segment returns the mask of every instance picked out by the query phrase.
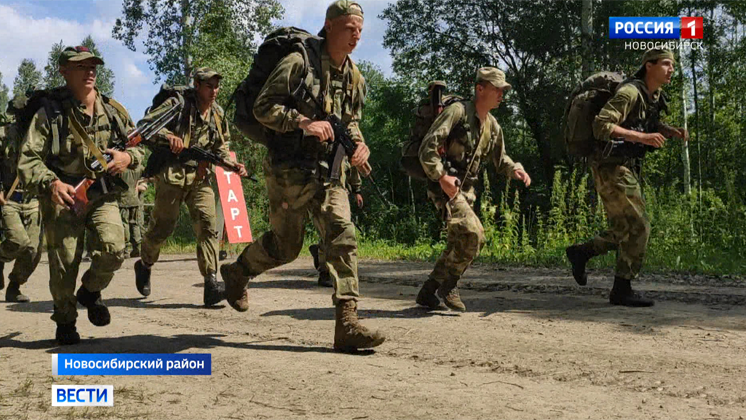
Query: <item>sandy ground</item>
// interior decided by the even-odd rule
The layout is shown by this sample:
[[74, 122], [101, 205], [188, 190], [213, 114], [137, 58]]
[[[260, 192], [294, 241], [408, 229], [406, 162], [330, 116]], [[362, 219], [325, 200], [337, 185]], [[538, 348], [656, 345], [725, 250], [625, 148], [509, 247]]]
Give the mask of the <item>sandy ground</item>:
[[[308, 257], [259, 277], [250, 284], [251, 309], [241, 314], [224, 305], [212, 310], [201, 306], [202, 290], [195, 258], [188, 256], [169, 256], [154, 269], [152, 296], [142, 299], [134, 287], [133, 259], [127, 261], [103, 295], [114, 317], [111, 325], [101, 328], [90, 325], [83, 309], [77, 325], [84, 340], [80, 345], [62, 348], [53, 343], [52, 305], [47, 286], [48, 266], [43, 262], [24, 290], [34, 301], [28, 304], [0, 303], [0, 419], [95, 418], [180, 419], [263, 419], [267, 418], [402, 419], [743, 419], [746, 415], [746, 330], [744, 303], [746, 287], [739, 281], [652, 276], [638, 286], [660, 300], [654, 308], [633, 309], [610, 306], [606, 300], [610, 282], [608, 273], [593, 273], [588, 287], [579, 289], [565, 271], [545, 269], [503, 269], [493, 266], [477, 266], [468, 271], [462, 294], [469, 311], [463, 315], [447, 311], [427, 312], [414, 306], [414, 297], [430, 266], [424, 263], [361, 261], [361, 314], [367, 326], [384, 330], [390, 339], [374, 351], [352, 355], [331, 352], [334, 322], [329, 289], [318, 288]], [[212, 353], [212, 376], [101, 376], [52, 377], [50, 354], [57, 353]], [[114, 384], [115, 407], [51, 407], [51, 384]]]

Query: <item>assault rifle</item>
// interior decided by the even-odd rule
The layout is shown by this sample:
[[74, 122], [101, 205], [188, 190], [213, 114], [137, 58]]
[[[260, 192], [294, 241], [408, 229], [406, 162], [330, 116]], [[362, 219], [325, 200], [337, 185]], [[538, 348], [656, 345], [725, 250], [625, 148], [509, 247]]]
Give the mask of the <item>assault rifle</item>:
[[[87, 169], [102, 175], [97, 179], [84, 178], [75, 184], [74, 202], [71, 208], [78, 216], [84, 215], [89, 206], [89, 190], [98, 182], [101, 196], [127, 191], [127, 185], [120, 177], [105, 173], [103, 164], [97, 159], [91, 159], [86, 162]], [[180, 112], [183, 106], [183, 99], [179, 96], [179, 101], [171, 108], [158, 118], [151, 122], [140, 125], [126, 136], [126, 142], [122, 132], [110, 149], [121, 151], [137, 146], [142, 142], [148, 140], [172, 121]], [[114, 157], [109, 153], [103, 153], [102, 158], [108, 165]]]
[[[346, 155], [350, 160], [357, 149], [358, 145], [352, 138], [349, 130], [336, 115], [327, 115], [325, 119], [331, 126], [334, 133], [334, 139], [332, 149], [332, 157], [329, 166], [329, 176], [332, 181], [340, 181], [343, 160]], [[358, 168], [361, 175], [370, 180], [379, 195], [387, 205], [393, 206], [384, 193], [382, 192], [372, 176], [372, 168], [367, 161], [364, 165]]]
[[[241, 171], [239, 167], [236, 163], [223, 158], [217, 154], [196, 146], [183, 149], [178, 155], [174, 155], [171, 151], [169, 146], [147, 144], [153, 152], [143, 173], [143, 177], [148, 178], [158, 174], [164, 166], [171, 162], [176, 161], [185, 162], [194, 160], [200, 162], [200, 164], [214, 164], [237, 174]], [[244, 177], [254, 182], [259, 182], [254, 174], [250, 174]]]

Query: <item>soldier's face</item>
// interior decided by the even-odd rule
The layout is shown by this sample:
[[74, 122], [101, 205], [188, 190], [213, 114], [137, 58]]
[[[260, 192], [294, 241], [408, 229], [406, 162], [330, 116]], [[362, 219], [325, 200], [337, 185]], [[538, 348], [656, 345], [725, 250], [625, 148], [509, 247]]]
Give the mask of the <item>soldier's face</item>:
[[60, 67], [60, 72], [65, 79], [68, 87], [74, 91], [81, 89], [93, 89], [95, 86], [97, 74], [97, 67], [95, 59], [88, 59], [77, 62], [69, 62], [65, 65]]
[[216, 76], [205, 81], [199, 82], [195, 87], [196, 92], [199, 99], [201, 103], [212, 104], [216, 99], [220, 89], [220, 79]]
[[349, 55], [355, 49], [360, 39], [363, 28], [363, 19], [355, 15], [345, 15], [331, 21], [327, 21], [325, 25], [327, 35], [328, 51], [343, 52]]
[[498, 108], [502, 101], [505, 93], [505, 89], [496, 87], [490, 83], [486, 83], [482, 84], [478, 84], [476, 90], [477, 88], [477, 96], [478, 100], [484, 101], [485, 104], [488, 104], [490, 109]]
[[671, 79], [674, 72], [674, 61], [670, 59], [660, 59], [657, 63], [653, 64], [652, 62], [647, 64], [647, 72], [653, 80], [659, 83], [663, 84], [667, 84], [671, 82]]

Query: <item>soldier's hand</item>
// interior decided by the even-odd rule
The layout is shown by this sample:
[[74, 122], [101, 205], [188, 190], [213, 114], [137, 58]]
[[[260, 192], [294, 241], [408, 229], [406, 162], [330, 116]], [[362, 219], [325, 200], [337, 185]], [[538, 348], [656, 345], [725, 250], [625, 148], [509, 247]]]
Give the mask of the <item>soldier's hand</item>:
[[365, 143], [359, 142], [357, 144], [357, 148], [350, 161], [350, 165], [357, 167], [361, 167], [366, 164], [370, 155], [370, 151], [368, 147]]
[[125, 171], [132, 162], [131, 156], [127, 153], [122, 151], [118, 151], [113, 149], [107, 149], [106, 152], [112, 155], [112, 159], [107, 166], [107, 170], [110, 174], [115, 175], [119, 174]]
[[170, 134], [166, 136], [169, 142], [170, 150], [175, 154], [179, 154], [184, 148], [184, 143], [183, 141], [180, 137]]
[[640, 143], [652, 146], [656, 148], [662, 147], [665, 142], [665, 137], [660, 133], [640, 133], [637, 138], [637, 141]]
[[73, 198], [75, 191], [74, 187], [59, 180], [56, 180], [51, 183], [50, 188], [51, 198], [54, 203], [69, 209], [75, 202]]
[[455, 197], [459, 190], [458, 183], [458, 178], [448, 175], [443, 175], [439, 180], [440, 185], [445, 194], [451, 199]]
[[685, 128], [675, 127], [677, 128], [672, 128], [671, 132], [672, 136], [683, 140], [686, 142], [689, 139], [688, 130], [684, 129]]
[[359, 193], [358, 192], [355, 196], [358, 208], [362, 209], [364, 205], [364, 201], [363, 196]]
[[236, 162], [236, 167], [239, 169], [238, 174], [239, 175], [242, 177], [247, 177], [248, 175], [248, 173], [244, 165], [245, 164], [237, 163]]
[[525, 170], [518, 169], [513, 172], [513, 179], [520, 181], [524, 183], [526, 187], [529, 187], [531, 183], [531, 179], [527, 172], [523, 171]]
[[314, 136], [318, 138], [320, 142], [328, 141], [334, 141], [334, 133], [332, 127], [330, 123], [326, 121], [313, 121], [307, 118], [299, 122], [299, 127], [304, 131], [304, 135], [309, 136]]
[[3, 191], [0, 191], [0, 206], [7, 204], [7, 202], [5, 198], [5, 195]]

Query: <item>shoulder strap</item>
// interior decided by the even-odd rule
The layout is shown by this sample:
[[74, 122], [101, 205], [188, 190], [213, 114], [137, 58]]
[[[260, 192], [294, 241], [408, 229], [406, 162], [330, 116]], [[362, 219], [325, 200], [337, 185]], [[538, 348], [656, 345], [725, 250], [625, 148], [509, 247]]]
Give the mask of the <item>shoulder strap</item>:
[[222, 118], [219, 113], [217, 107], [213, 106], [212, 109], [213, 118], [214, 118], [218, 134], [221, 141], [221, 143], [225, 141], [222, 129]]

